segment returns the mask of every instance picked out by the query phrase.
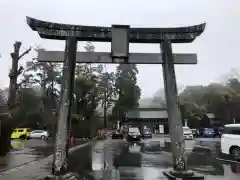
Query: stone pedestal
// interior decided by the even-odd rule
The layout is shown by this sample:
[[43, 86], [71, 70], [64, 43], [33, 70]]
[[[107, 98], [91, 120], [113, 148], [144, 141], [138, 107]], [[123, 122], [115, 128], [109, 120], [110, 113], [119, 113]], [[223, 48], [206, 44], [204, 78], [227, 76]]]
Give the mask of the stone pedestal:
[[0, 166], [6, 165], [8, 161], [8, 157], [10, 156], [7, 155], [5, 156], [0, 156]]
[[200, 176], [195, 174], [194, 172], [188, 171], [178, 172], [180, 171], [166, 171], [162, 173], [170, 180], [175, 180], [179, 179], [186, 180], [204, 180], [204, 176]]
[[79, 176], [80, 177], [77, 173], [68, 172], [70, 173], [67, 173], [63, 175], [59, 176], [49, 175], [43, 179], [46, 180], [79, 180]]

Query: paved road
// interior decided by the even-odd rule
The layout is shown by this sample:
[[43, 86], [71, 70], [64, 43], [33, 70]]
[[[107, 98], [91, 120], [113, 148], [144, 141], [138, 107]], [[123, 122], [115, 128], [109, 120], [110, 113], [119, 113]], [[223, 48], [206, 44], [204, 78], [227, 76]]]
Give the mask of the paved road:
[[[95, 179], [100, 176], [101, 169], [105, 163], [114, 176], [118, 177], [115, 179], [137, 179], [141, 180], [162, 179], [166, 179], [162, 174], [163, 171], [168, 170], [172, 167], [172, 158], [170, 148], [164, 146], [164, 141], [168, 138], [155, 138], [150, 140], [146, 140], [140, 143], [121, 143], [118, 141], [110, 140], [106, 142], [104, 146], [100, 142], [94, 147], [98, 150], [95, 156], [99, 158], [92, 163], [94, 168], [92, 173], [95, 174]], [[227, 159], [224, 160], [220, 155], [219, 148], [219, 140], [215, 139], [198, 139], [194, 141], [187, 141], [186, 143], [189, 168], [193, 170], [197, 173], [205, 176], [207, 180], [225, 179], [234, 180], [240, 179], [240, 163]], [[200, 147], [209, 147], [206, 149], [197, 149]]]
[[[122, 140], [110, 140], [96, 142], [77, 150], [70, 155], [69, 167], [69, 171], [77, 173], [82, 176], [97, 180], [103, 177], [107, 177], [106, 179], [128, 180], [127, 179], [143, 180], [166, 179], [162, 174], [163, 171], [171, 169], [172, 165], [172, 159], [170, 149], [165, 142], [169, 138], [155, 137], [152, 139], [145, 140], [140, 143], [129, 143]], [[204, 175], [206, 180], [240, 180], [240, 164], [220, 155], [219, 148], [219, 139], [198, 139], [193, 141], [186, 141], [186, 147], [187, 151], [189, 168], [200, 174]], [[48, 157], [30, 165], [28, 165], [14, 171], [7, 172], [0, 177], [1, 180], [15, 179], [22, 180], [43, 179], [51, 169], [51, 162], [52, 158]], [[205, 150], [198, 150], [197, 147], [210, 147]], [[208, 152], [210, 148], [212, 152]]]

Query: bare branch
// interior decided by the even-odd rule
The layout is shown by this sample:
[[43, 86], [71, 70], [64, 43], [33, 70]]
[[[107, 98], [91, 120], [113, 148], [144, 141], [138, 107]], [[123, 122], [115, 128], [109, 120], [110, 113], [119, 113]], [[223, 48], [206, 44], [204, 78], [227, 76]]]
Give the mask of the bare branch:
[[31, 47], [24, 52], [18, 57], [18, 60], [20, 60], [20, 59], [31, 51]]
[[18, 76], [22, 73], [24, 69], [23, 66], [20, 66], [20, 67], [17, 72], [17, 76]]

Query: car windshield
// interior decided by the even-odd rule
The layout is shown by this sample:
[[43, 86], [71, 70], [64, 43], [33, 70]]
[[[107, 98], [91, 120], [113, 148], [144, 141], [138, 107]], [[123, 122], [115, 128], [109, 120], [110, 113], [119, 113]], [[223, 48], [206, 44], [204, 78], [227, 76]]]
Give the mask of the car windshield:
[[129, 128], [129, 132], [137, 133], [135, 132], [137, 132], [138, 134], [139, 130], [138, 128]]
[[191, 131], [189, 127], [183, 127], [183, 131]]
[[150, 129], [144, 129], [145, 134], [147, 132], [151, 132]]
[[36, 131], [32, 131], [32, 133], [43, 133], [43, 131], [39, 130], [34, 130]]
[[205, 129], [206, 132], [214, 132], [214, 130], [212, 129]]

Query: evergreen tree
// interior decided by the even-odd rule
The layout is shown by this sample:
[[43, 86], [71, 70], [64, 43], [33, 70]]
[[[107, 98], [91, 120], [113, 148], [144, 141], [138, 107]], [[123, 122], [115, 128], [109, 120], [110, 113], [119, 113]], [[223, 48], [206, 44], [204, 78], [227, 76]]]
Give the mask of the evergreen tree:
[[116, 74], [116, 78], [115, 87], [117, 95], [117, 99], [115, 105], [113, 109], [113, 114], [117, 119], [122, 120], [127, 112], [128, 111], [134, 108], [138, 107], [139, 103], [138, 104], [141, 94], [141, 90], [139, 86], [137, 84], [137, 76], [138, 72], [137, 65], [135, 64], [119, 64], [117, 67]]

